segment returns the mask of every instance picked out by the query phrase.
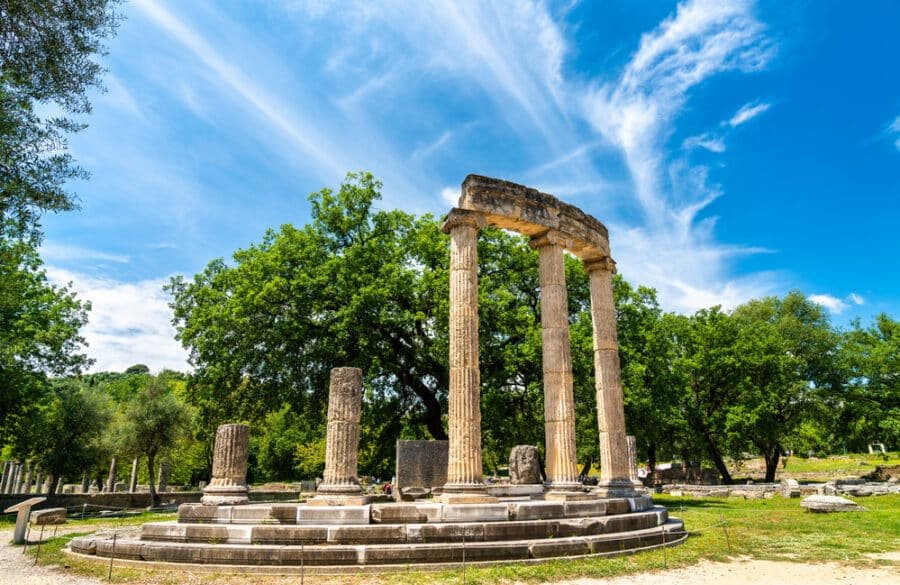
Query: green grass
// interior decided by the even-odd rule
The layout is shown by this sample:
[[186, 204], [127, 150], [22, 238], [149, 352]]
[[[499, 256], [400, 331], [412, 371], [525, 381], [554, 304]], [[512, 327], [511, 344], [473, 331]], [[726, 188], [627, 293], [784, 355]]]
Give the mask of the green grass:
[[[510, 565], [476, 568], [469, 566], [466, 571], [467, 583], [534, 583], [586, 577], [598, 578], [690, 566], [704, 560], [724, 561], [736, 557], [803, 562], [834, 561], [856, 565], [875, 565], [889, 562], [870, 559], [867, 554], [900, 550], [900, 495], [860, 498], [857, 502], [867, 508], [866, 512], [822, 514], [809, 513], [800, 508], [798, 499], [788, 500], [777, 497], [768, 500], [702, 499], [656, 495], [654, 501], [668, 507], [671, 515], [683, 519], [692, 536], [686, 543], [666, 550], [654, 550], [621, 557], [559, 560], [537, 565]], [[61, 551], [73, 534], [47, 540], [41, 547], [40, 563], [58, 565], [77, 573], [105, 578], [108, 565], [69, 557]], [[177, 572], [149, 571], [115, 567], [113, 582], [167, 585], [184, 582], [185, 575]], [[411, 572], [401, 577], [408, 585], [463, 582], [460, 570], [437, 572]], [[399, 575], [389, 574], [382, 576], [363, 575], [305, 578], [309, 583], [395, 583]], [[285, 585], [298, 582], [296, 575], [289, 577], [253, 576], [254, 585]], [[203, 575], [202, 582], [223, 585], [246, 582], [247, 576]], [[173, 514], [146, 514], [139, 518], [127, 518], [121, 525], [172, 519]], [[101, 527], [112, 527], [112, 522], [99, 523], [95, 520], [69, 522], [69, 528], [87, 528], [83, 533]], [[28, 553], [35, 554], [33, 544]]]
[[876, 466], [887, 466], [900, 465], [900, 452], [890, 452], [885, 455], [859, 454], [850, 454], [843, 456], [832, 456], [825, 458], [802, 458], [794, 456], [789, 458], [786, 466], [778, 471], [784, 474], [789, 475], [796, 474], [815, 474], [827, 479], [831, 479], [846, 476], [859, 476], [867, 474], [874, 470]]

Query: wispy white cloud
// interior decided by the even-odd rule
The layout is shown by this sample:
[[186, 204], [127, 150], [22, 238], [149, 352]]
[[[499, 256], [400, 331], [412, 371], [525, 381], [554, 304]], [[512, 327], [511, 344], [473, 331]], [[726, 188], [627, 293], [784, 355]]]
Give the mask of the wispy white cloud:
[[889, 136], [894, 139], [894, 144], [898, 151], [900, 148], [900, 115], [887, 127], [887, 132]]
[[47, 265], [47, 275], [51, 282], [58, 285], [71, 284], [80, 299], [91, 301], [92, 305], [88, 325], [81, 331], [88, 345], [86, 351], [89, 356], [96, 360], [90, 371], [122, 371], [133, 364], [142, 363], [157, 371], [165, 368], [183, 371], [188, 370], [187, 354], [175, 339], [175, 331], [171, 323], [172, 314], [168, 306], [168, 298], [162, 289], [166, 279], [154, 279], [135, 282], [124, 282], [83, 274]]
[[461, 193], [459, 187], [446, 187], [440, 190], [440, 198], [443, 202], [452, 207], [456, 207], [458, 203]]
[[827, 294], [812, 294], [808, 296], [809, 300], [824, 307], [833, 314], [839, 314], [846, 310], [852, 305], [861, 306], [865, 304], [864, 298], [860, 295], [856, 293], [851, 293], [843, 299]]
[[758, 103], [752, 102], [741, 107], [727, 123], [732, 127], [736, 127], [752, 119], [768, 110], [772, 106], [767, 103]]
[[128, 255], [112, 253], [82, 247], [74, 245], [57, 243], [50, 241], [44, 241], [40, 248], [41, 255], [46, 261], [55, 262], [67, 262], [83, 260], [98, 260], [126, 264], [131, 260]]
[[[711, 304], [730, 306], [773, 290], [779, 277], [778, 273], [757, 273], [738, 278], [731, 277], [735, 258], [760, 251], [755, 248], [723, 245], [717, 242], [713, 231], [714, 218], [700, 219], [700, 215], [721, 193], [721, 188], [708, 183], [706, 167], [690, 165], [682, 158], [672, 159], [665, 144], [696, 86], [722, 71], [760, 71], [774, 55], [774, 47], [754, 13], [754, 3], [748, 0], [686, 0], [653, 31], [643, 34], [638, 49], [616, 80], [597, 85], [583, 99], [585, 114], [594, 128], [610, 143], [621, 150], [632, 180], [635, 196], [644, 219], [644, 226], [620, 226], [611, 245], [626, 277], [658, 287], [662, 303], [671, 308], [687, 311]], [[724, 150], [724, 143], [711, 136], [690, 138], [686, 146], [701, 146], [715, 152]]]
[[727, 149], [723, 137], [714, 135], [710, 133], [705, 133], [700, 135], [690, 137], [684, 140], [683, 147], [686, 149], [691, 149], [699, 147], [715, 153], [723, 153]]

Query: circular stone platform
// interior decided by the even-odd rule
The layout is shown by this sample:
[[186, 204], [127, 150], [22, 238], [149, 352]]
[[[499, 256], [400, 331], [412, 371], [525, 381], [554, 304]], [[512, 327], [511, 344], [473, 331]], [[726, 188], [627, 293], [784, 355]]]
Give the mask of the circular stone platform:
[[302, 504], [263, 504], [236, 506], [181, 505], [177, 521], [144, 524], [139, 531], [114, 540], [111, 535], [93, 535], [72, 539], [70, 553], [127, 561], [129, 565], [259, 572], [263, 566], [266, 573], [294, 573], [302, 565], [307, 571], [328, 573], [404, 569], [411, 563], [420, 568], [444, 568], [461, 563], [532, 562], [561, 557], [619, 554], [650, 547], [678, 544], [687, 536], [681, 521], [669, 518], [665, 507], [654, 506], [649, 495], [632, 498], [600, 498], [572, 501], [520, 500], [475, 504], [444, 504], [425, 501], [348, 506], [322, 506]]

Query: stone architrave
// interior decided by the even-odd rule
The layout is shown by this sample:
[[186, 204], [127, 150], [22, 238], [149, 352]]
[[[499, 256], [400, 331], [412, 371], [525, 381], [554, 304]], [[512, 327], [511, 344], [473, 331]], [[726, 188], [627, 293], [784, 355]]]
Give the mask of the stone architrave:
[[171, 473], [171, 463], [167, 461], [162, 461], [159, 466], [157, 481], [157, 490], [160, 492], [167, 492], [170, 486], [168, 486]]
[[138, 466], [139, 462], [139, 458], [135, 457], [133, 460], [132, 465], [130, 479], [128, 487], [128, 491], [132, 493], [137, 492]]
[[573, 242], [554, 231], [550, 231], [531, 239], [530, 245], [539, 251], [540, 294], [543, 361], [544, 407], [546, 454], [545, 462], [547, 486], [551, 491], [583, 491], [578, 476], [576, 447], [572, 364], [568, 322], [568, 304], [565, 278], [564, 249], [573, 247]]
[[447, 481], [443, 489], [446, 502], [479, 501], [486, 497], [482, 465], [478, 316], [478, 278], [477, 245], [478, 231], [486, 224], [480, 213], [456, 209], [452, 209], [441, 229], [450, 236], [449, 376], [449, 447]]
[[113, 493], [115, 488], [115, 484], [117, 480], [117, 457], [113, 456], [111, 460], [108, 477], [106, 482], [105, 489], [105, 493]]
[[248, 461], [249, 439], [250, 426], [243, 424], [222, 424], [217, 431], [213, 461], [212, 478], [209, 484], [204, 488], [201, 502], [206, 505], [241, 505], [249, 502], [246, 480]]
[[615, 263], [610, 257], [584, 263], [589, 275], [593, 337], [595, 380], [601, 462], [601, 475], [597, 492], [607, 496], [632, 496], [635, 492], [631, 477], [624, 417], [624, 405], [621, 385], [615, 310], [612, 285], [612, 277], [615, 272]]
[[530, 445], [518, 445], [513, 447], [510, 453], [509, 466], [510, 485], [526, 485], [541, 484], [540, 455], [537, 447]]
[[23, 487], [22, 488], [22, 493], [28, 494], [31, 492], [33, 477], [33, 475], [37, 467], [36, 463], [32, 464], [28, 464], [26, 467], [26, 470]]
[[357, 475], [358, 467], [358, 448], [360, 428], [360, 417], [362, 393], [362, 371], [358, 368], [344, 367], [332, 369], [330, 374], [329, 401], [327, 421], [326, 455], [323, 481], [317, 486], [317, 497], [310, 503], [319, 504], [333, 504], [362, 505], [370, 500], [363, 496]]

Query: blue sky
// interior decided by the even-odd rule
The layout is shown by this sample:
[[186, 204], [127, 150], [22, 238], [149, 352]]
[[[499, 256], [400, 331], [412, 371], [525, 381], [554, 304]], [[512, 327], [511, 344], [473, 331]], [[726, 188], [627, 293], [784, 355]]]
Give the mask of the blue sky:
[[162, 284], [173, 274], [195, 274], [212, 259], [259, 241], [266, 228], [309, 221], [308, 193], [339, 184], [347, 170], [369, 170], [384, 181], [383, 207], [441, 214], [451, 207], [467, 173], [485, 174], [537, 187], [582, 208], [607, 224], [620, 271], [629, 281], [654, 286], [667, 309], [688, 312], [718, 303], [730, 308], [753, 297], [799, 289], [827, 307], [840, 325], [884, 311], [900, 316], [900, 44], [898, 3], [719, 0], [558, 2], [519, 0], [491, 2], [397, 2], [262, 0], [256, 2], [131, 0], [117, 37], [109, 43], [107, 93], [94, 95], [90, 127], [70, 140], [71, 151], [93, 178], [71, 186], [81, 199], [82, 211], [46, 217], [43, 253], [53, 280], [71, 283], [94, 307], [86, 333], [96, 370], [121, 369], [139, 361], [154, 368], [186, 368], [184, 352], [174, 339]]

